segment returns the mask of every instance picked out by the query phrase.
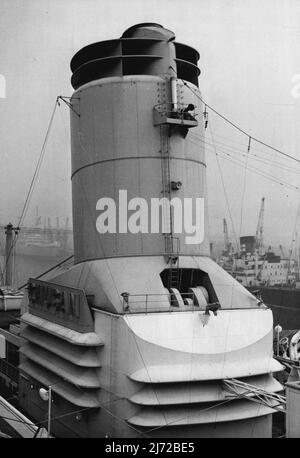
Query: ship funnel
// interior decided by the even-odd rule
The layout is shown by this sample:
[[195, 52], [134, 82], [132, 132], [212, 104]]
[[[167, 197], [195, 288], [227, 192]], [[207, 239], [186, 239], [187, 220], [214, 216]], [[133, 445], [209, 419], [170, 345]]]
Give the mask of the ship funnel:
[[166, 259], [181, 255], [209, 254], [209, 244], [207, 235], [205, 158], [203, 144], [199, 139], [203, 138], [202, 106], [199, 99], [198, 78], [200, 71], [197, 65], [199, 54], [195, 49], [175, 41], [175, 34], [156, 23], [142, 23], [125, 30], [121, 38], [96, 43], [86, 46], [75, 54], [71, 62], [72, 77], [71, 81], [75, 91], [72, 98], [71, 123], [74, 248], [76, 262], [123, 256], [135, 256], [164, 255]]

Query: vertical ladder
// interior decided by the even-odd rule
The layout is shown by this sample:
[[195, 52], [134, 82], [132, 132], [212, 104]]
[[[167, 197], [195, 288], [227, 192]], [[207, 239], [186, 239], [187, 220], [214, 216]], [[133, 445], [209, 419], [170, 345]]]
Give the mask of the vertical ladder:
[[[166, 125], [161, 125], [160, 128], [161, 154], [161, 161], [162, 183], [162, 197], [171, 200], [170, 173], [170, 165], [169, 142], [169, 127]], [[164, 218], [166, 219], [164, 222], [166, 228], [167, 226], [167, 232], [164, 233], [165, 241], [165, 253], [168, 259], [173, 256], [173, 241], [172, 239], [173, 227], [171, 207], [168, 214], [164, 210]]]
[[[174, 250], [174, 239], [176, 239], [173, 235], [173, 216], [171, 206], [170, 207], [169, 212], [164, 211], [164, 216], [168, 220], [164, 222], [168, 230], [164, 235], [165, 239], [165, 253], [167, 261], [170, 265], [168, 284], [168, 288], [175, 288], [179, 289], [180, 285], [179, 255], [179, 239]], [[170, 201], [171, 199], [171, 188], [170, 165], [170, 147], [169, 134], [170, 130], [168, 125], [161, 125], [160, 128], [161, 154], [162, 187], [162, 196]]]
[[180, 290], [181, 281], [182, 273], [179, 268], [179, 258], [178, 256], [175, 267], [172, 263], [169, 270], [168, 287], [171, 288], [175, 288], [179, 290]]

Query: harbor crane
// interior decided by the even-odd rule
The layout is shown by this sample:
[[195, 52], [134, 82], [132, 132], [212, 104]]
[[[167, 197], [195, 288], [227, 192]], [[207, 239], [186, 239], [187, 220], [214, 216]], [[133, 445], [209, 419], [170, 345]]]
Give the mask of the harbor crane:
[[226, 254], [230, 254], [232, 246], [231, 242], [229, 241], [228, 228], [226, 219], [224, 217], [223, 222], [223, 227], [224, 241], [224, 245]]
[[286, 259], [286, 256], [282, 245], [279, 245], [280, 252], [282, 257], [282, 259]]
[[256, 248], [260, 251], [262, 250], [263, 246], [264, 225], [264, 217], [265, 201], [265, 197], [262, 197], [260, 210], [259, 215], [256, 232], [255, 239], [256, 244]]
[[298, 236], [297, 231], [296, 229], [292, 240], [291, 247], [289, 251], [288, 264], [286, 280], [286, 283], [289, 284], [291, 279], [290, 277], [293, 276], [292, 261], [294, 250], [296, 247], [296, 256], [297, 254], [297, 242]]
[[53, 242], [54, 236], [53, 238], [53, 234], [51, 222], [50, 218], [48, 216], [47, 221], [47, 227], [46, 231], [49, 242]]

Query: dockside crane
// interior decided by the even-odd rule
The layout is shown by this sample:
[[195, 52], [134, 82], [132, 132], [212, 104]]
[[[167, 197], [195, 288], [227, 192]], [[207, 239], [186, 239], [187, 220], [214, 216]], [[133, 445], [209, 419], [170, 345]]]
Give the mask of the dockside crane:
[[48, 216], [47, 223], [47, 232], [48, 240], [51, 244], [52, 243], [54, 239], [52, 230], [51, 221], [49, 217]]
[[282, 259], [286, 259], [285, 253], [283, 249], [283, 246], [281, 245], [279, 245], [280, 253], [281, 253]]
[[228, 229], [227, 222], [225, 218], [223, 220], [223, 227], [224, 241], [224, 245], [225, 251], [228, 255], [230, 252], [231, 248], [231, 244], [229, 240]]
[[259, 215], [256, 232], [255, 239], [256, 250], [257, 248], [260, 255], [263, 247], [264, 223], [264, 219], [265, 201], [265, 197], [262, 197], [260, 210]]
[[67, 250], [68, 240], [68, 233], [69, 223], [69, 219], [67, 216], [65, 222], [65, 227], [63, 231], [62, 230], [61, 238], [61, 242], [63, 250]]
[[297, 239], [298, 237], [297, 230], [295, 230], [294, 236], [292, 240], [291, 247], [289, 251], [288, 265], [287, 268], [286, 282], [287, 284], [294, 283], [295, 279], [294, 281], [292, 278], [290, 278], [293, 274], [292, 263], [292, 259], [295, 247], [296, 247], [296, 255], [297, 253]]

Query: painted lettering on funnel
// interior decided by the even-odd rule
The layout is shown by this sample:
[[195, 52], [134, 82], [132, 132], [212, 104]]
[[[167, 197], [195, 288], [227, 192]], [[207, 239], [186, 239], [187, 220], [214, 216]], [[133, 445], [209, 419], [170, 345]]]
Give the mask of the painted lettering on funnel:
[[119, 190], [119, 199], [117, 205], [114, 199], [107, 197], [103, 197], [98, 200], [96, 204], [96, 210], [100, 212], [96, 220], [96, 229], [101, 234], [109, 233], [114, 234], [118, 233], [123, 234], [129, 233], [134, 234], [142, 233], [147, 234], [149, 233], [156, 234], [160, 233], [165, 234], [171, 233], [178, 234], [185, 234], [185, 240], [186, 244], [199, 244], [203, 242], [204, 238], [204, 198], [183, 198], [175, 197], [171, 199], [163, 198], [151, 198], [149, 203], [145, 198], [135, 197], [128, 201], [127, 194], [127, 190]]

